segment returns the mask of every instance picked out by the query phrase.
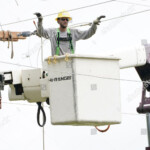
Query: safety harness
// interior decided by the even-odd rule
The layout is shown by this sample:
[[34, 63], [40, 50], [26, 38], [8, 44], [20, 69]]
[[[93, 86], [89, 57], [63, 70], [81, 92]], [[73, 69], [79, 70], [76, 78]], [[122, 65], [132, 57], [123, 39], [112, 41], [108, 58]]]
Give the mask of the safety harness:
[[61, 30], [57, 29], [57, 44], [56, 51], [56, 55], [59, 55], [60, 53], [60, 41], [69, 41], [70, 45], [70, 49], [72, 54], [74, 53], [74, 49], [73, 46], [71, 33], [69, 28], [67, 28], [67, 38], [61, 38], [60, 35], [60, 31]]

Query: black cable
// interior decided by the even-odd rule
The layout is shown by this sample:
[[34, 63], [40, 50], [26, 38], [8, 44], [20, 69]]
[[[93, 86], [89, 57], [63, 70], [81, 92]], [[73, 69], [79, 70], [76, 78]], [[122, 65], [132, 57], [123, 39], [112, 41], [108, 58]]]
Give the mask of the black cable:
[[[37, 102], [38, 107], [37, 116], [37, 122], [40, 127], [44, 127], [44, 126], [46, 122], [46, 115], [44, 110], [41, 104], [41, 102]], [[43, 123], [41, 125], [40, 120], [40, 110], [43, 114]]]

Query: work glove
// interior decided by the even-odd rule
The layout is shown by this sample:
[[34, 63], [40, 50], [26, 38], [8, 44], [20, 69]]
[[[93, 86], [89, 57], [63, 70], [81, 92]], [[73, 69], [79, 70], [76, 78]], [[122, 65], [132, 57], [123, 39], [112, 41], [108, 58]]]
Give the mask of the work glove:
[[28, 37], [32, 35], [32, 32], [28, 31], [25, 31], [18, 34], [18, 38], [19, 36]]
[[40, 13], [37, 12], [33, 14], [36, 15], [38, 19], [38, 22], [42, 22], [43, 18], [41, 14], [41, 13]]
[[18, 37], [21, 36], [26, 37], [30, 37], [32, 35], [36, 35], [40, 37], [42, 37], [38, 34], [37, 30], [36, 30], [32, 32], [28, 31], [21, 32], [17, 35]]
[[98, 25], [102, 22], [100, 20], [103, 18], [105, 18], [105, 16], [100, 16], [95, 20], [93, 22], [94, 24]]

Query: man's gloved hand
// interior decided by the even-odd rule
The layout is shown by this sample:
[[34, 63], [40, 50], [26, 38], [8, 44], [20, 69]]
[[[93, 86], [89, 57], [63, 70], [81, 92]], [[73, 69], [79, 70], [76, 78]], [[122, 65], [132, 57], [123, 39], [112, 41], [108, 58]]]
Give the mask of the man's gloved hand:
[[103, 18], [105, 18], [105, 16], [101, 16], [99, 17], [95, 20], [93, 22], [94, 24], [99, 25], [101, 21], [99, 21]]
[[33, 14], [36, 15], [38, 19], [39, 22], [42, 22], [43, 18], [41, 14], [41, 13], [36, 12], [36, 13]]
[[33, 33], [33, 35], [37, 35], [38, 37], [42, 37], [41, 36], [36, 29]]

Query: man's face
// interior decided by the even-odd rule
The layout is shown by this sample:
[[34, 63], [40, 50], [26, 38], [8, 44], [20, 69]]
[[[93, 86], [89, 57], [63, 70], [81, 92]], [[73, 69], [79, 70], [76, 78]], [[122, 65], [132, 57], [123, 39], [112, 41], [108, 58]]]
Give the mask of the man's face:
[[59, 23], [62, 28], [66, 28], [68, 25], [69, 18], [63, 17], [65, 18], [59, 18], [58, 21], [58, 25]]

